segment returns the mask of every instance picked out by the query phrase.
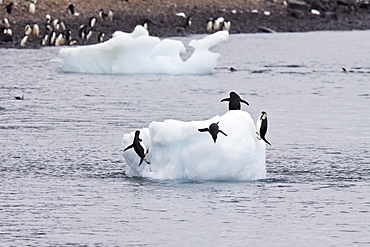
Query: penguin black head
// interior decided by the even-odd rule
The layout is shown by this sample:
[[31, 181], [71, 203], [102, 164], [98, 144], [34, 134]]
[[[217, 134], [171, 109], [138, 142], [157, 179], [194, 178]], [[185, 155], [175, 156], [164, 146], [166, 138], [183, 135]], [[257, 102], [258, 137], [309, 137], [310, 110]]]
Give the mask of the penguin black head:
[[137, 129], [135, 132], [135, 137], [139, 137], [140, 133], [139, 129], [138, 131]]
[[229, 93], [230, 99], [231, 97], [240, 98], [240, 97], [236, 92], [232, 91]]
[[141, 142], [142, 140], [141, 138], [140, 140], [139, 134], [140, 136], [140, 131], [138, 130], [135, 131], [134, 142]]

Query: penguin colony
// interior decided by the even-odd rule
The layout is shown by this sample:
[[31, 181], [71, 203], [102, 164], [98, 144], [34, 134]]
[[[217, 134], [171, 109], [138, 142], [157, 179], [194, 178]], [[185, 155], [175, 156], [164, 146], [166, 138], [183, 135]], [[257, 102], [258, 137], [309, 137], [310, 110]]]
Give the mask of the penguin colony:
[[[39, 16], [41, 11], [36, 0], [30, 0], [26, 2], [27, 8], [20, 8], [21, 3], [13, 0], [9, 0], [0, 3], [0, 43], [12, 43], [16, 46], [27, 47], [43, 46], [81, 45], [94, 44], [103, 42], [108, 38], [106, 34], [110, 24], [114, 21], [125, 21], [124, 17], [115, 18], [114, 14], [114, 10], [105, 10], [103, 9], [97, 10], [95, 16], [88, 17], [88, 20], [78, 12], [78, 5], [75, 3], [66, 3], [64, 17], [59, 19], [51, 14], [46, 14], [42, 20], [38, 20], [33, 23], [29, 23], [24, 26], [23, 32], [19, 32], [20, 28], [18, 21], [13, 17], [15, 13], [29, 14], [31, 16]], [[204, 32], [214, 32], [222, 30], [230, 30], [231, 26], [231, 22], [222, 17], [213, 17], [204, 21]], [[183, 12], [174, 13], [175, 21], [167, 24], [173, 26], [175, 32], [183, 32], [190, 29], [192, 24], [192, 16], [188, 15]], [[165, 24], [149, 18], [137, 24], [141, 24], [148, 30], [152, 25], [153, 29], [164, 27]], [[129, 0], [118, 0], [124, 4], [129, 4]], [[75, 27], [80, 23], [78, 28]]]
[[[45, 14], [45, 19], [41, 22], [31, 24], [27, 24], [24, 28], [24, 32], [15, 34], [13, 33], [12, 26], [18, 25], [16, 21], [11, 21], [13, 9], [15, 4], [12, 2], [6, 5], [6, 17], [0, 19], [0, 42], [12, 42], [22, 47], [27, 47], [27, 41], [31, 39], [38, 40], [40, 46], [50, 46], [73, 45], [77, 44], [82, 45], [87, 44], [94, 31], [94, 27], [98, 19], [97, 17], [91, 17], [88, 23], [84, 23], [79, 26], [78, 33], [74, 31], [74, 34], [66, 22], [53, 17], [49, 14]], [[114, 18], [113, 10], [109, 10], [106, 15], [103, 10], [100, 10], [96, 15], [101, 18], [101, 21], [105, 21], [112, 22]], [[71, 3], [66, 8], [66, 12], [69, 18], [72, 17], [77, 17], [81, 14], [75, 11], [75, 5]], [[37, 10], [37, 0], [31, 0], [28, 6], [28, 11], [32, 16]], [[89, 42], [92, 43], [104, 42], [105, 38], [105, 33], [101, 31], [95, 42]]]
[[[262, 111], [261, 114], [257, 120], [256, 125], [256, 138], [265, 142], [270, 145], [271, 145], [269, 141], [267, 141], [266, 137], [268, 124], [267, 115], [266, 111]], [[144, 160], [148, 165], [150, 162], [146, 160], [146, 154], [150, 151], [147, 149], [145, 153], [143, 148], [140, 143], [142, 141], [139, 136], [141, 131], [136, 130], [134, 138], [133, 143], [124, 149], [123, 151], [133, 148], [136, 153], [140, 158], [139, 167]], [[245, 103], [245, 104], [249, 105], [249, 103], [243, 99], [235, 92], [229, 92], [229, 98], [225, 98], [220, 101], [222, 102], [227, 101], [229, 102], [228, 106], [230, 110], [241, 110], [241, 103]], [[215, 144], [216, 144], [217, 137], [218, 133], [222, 133], [223, 135], [227, 137], [227, 134], [220, 130], [219, 126], [219, 122], [215, 123], [212, 123], [209, 127], [198, 129], [199, 132], [209, 132]]]

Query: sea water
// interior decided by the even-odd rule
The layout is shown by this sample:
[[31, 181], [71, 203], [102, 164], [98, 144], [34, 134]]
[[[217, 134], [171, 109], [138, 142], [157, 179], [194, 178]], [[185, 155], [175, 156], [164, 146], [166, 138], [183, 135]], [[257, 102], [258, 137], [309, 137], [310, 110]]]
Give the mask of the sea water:
[[[370, 160], [370, 86], [369, 81], [370, 31], [348, 32], [328, 32], [231, 35], [228, 41], [217, 48], [221, 56], [213, 74], [198, 76], [136, 75], [101, 75], [62, 73], [57, 58], [59, 48], [28, 50], [0, 49], [0, 80], [0, 218], [0, 246], [370, 246], [370, 200], [369, 196]], [[266, 111], [269, 119], [267, 138], [273, 146], [266, 146], [267, 179], [249, 182], [156, 180], [126, 177], [123, 171], [126, 164], [122, 156], [122, 135], [148, 126], [151, 122], [172, 119], [184, 121], [204, 120], [227, 112], [227, 103], [219, 101], [235, 90], [251, 106], [242, 105], [242, 111], [248, 111], [255, 120], [262, 111]], [[178, 38], [186, 43], [194, 37]], [[25, 100], [15, 100], [13, 96], [23, 96]], [[231, 72], [231, 67], [238, 71]]]

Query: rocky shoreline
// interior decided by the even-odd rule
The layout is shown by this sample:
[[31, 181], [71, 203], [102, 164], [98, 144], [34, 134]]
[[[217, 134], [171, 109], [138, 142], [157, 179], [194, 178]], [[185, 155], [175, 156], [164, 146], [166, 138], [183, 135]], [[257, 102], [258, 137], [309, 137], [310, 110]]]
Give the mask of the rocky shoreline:
[[[50, 42], [50, 37], [54, 35], [56, 40], [58, 36], [65, 38], [59, 45], [67, 45], [71, 43], [81, 45], [98, 43], [101, 33], [105, 34], [103, 40], [108, 40], [115, 31], [131, 32], [136, 25], [148, 25], [149, 35], [161, 37], [187, 36], [193, 34], [203, 34], [218, 31], [215, 22], [220, 22], [218, 29], [222, 29], [226, 22], [231, 23], [230, 34], [243, 33], [272, 32], [300, 32], [324, 30], [361, 30], [370, 29], [370, 4], [366, 2], [357, 2], [349, 0], [297, 0], [273, 1], [237, 0], [228, 2], [203, 0], [199, 1], [186, 1], [176, 0], [170, 1], [152, 0], [110, 0], [106, 1], [92, 0], [70, 1], [52, 0], [8, 1], [0, 0], [0, 11], [1, 15], [0, 28], [0, 48], [42, 48], [42, 39], [48, 34], [45, 46], [56, 45]], [[32, 28], [35, 24], [39, 25], [39, 33], [37, 37], [30, 33], [25, 43], [21, 45], [23, 39], [25, 35], [25, 28], [28, 24]], [[89, 25], [90, 19], [94, 17], [97, 21], [93, 27]], [[213, 21], [212, 29], [207, 31], [207, 24]], [[35, 8], [34, 13], [30, 13], [30, 7], [33, 3]], [[111, 9], [113, 15], [113, 19], [108, 18], [108, 14]], [[50, 15], [51, 19], [48, 27], [46, 15]], [[11, 35], [3, 33], [11, 28]], [[9, 14], [9, 4], [12, 8]], [[11, 41], [5, 42], [11, 36]], [[5, 18], [10, 21], [7, 25]], [[82, 32], [81, 25], [85, 25]], [[70, 10], [72, 5], [74, 13]], [[191, 19], [191, 25], [188, 24]]]

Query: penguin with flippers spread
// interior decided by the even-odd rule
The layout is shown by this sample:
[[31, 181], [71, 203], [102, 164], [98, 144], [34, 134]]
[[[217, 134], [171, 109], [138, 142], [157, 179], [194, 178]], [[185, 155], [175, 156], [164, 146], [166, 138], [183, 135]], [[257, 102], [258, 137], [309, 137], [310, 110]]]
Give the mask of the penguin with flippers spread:
[[250, 104], [246, 101], [240, 98], [240, 97], [237, 93], [233, 92], [230, 92], [229, 95], [230, 96], [229, 98], [225, 98], [221, 100], [221, 102], [228, 101], [229, 101], [229, 110], [240, 110], [241, 108], [241, 102], [246, 104], [248, 105]]
[[219, 122], [215, 123], [212, 123], [209, 127], [209, 128], [198, 129], [199, 132], [209, 132], [211, 134], [212, 138], [214, 141], [215, 144], [216, 142], [218, 132], [219, 133], [221, 133], [225, 135], [226, 136], [228, 135], [226, 134], [221, 130], [219, 128], [218, 124]]
[[139, 163], [139, 167], [142, 164], [143, 160], [148, 164], [150, 164], [151, 163], [146, 160], [146, 155], [149, 151], [149, 149], [148, 148], [146, 152], [144, 152], [144, 148], [142, 147], [140, 143], [143, 140], [139, 138], [140, 132], [138, 129], [135, 133], [134, 139], [132, 144], [124, 149], [123, 151], [125, 151], [131, 148], [134, 148], [134, 150], [136, 153], [141, 159]]

